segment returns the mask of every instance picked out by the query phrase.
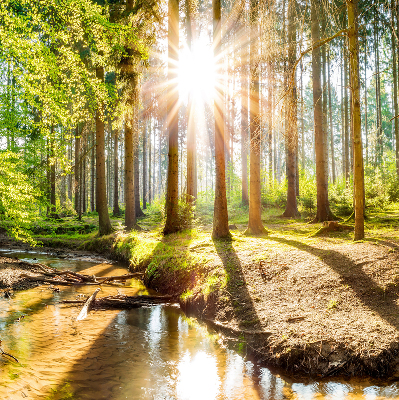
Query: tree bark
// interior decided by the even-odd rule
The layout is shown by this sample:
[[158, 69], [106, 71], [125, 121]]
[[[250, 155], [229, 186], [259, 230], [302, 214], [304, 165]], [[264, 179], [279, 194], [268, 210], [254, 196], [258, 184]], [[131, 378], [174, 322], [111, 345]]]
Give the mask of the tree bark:
[[[395, 10], [396, 10], [395, 4], [395, 0], [391, 0], [391, 20], [392, 30], [391, 34], [392, 48], [392, 55], [393, 87], [394, 116], [397, 116], [399, 114], [398, 101], [398, 79], [397, 50], [397, 46], [395, 26], [396, 26]], [[394, 120], [395, 144], [396, 174], [399, 179], [399, 121], [397, 117]]]
[[[97, 209], [99, 216], [99, 235], [101, 236], [106, 235], [112, 232], [112, 228], [108, 212], [108, 207], [106, 189], [105, 160], [105, 148], [104, 125], [104, 116], [103, 105], [101, 102], [97, 107], [95, 121], [96, 119], [96, 197]], [[104, 67], [96, 67], [96, 77], [102, 82], [104, 82]]]
[[148, 121], [144, 121], [145, 126], [143, 134], [143, 168], [142, 166], [143, 174], [143, 194], [142, 198], [143, 204], [143, 209], [147, 209], [147, 131]]
[[134, 187], [135, 201], [136, 219], [145, 215], [142, 210], [140, 206], [140, 182], [139, 159], [139, 138], [138, 115], [138, 107], [136, 104], [135, 111], [135, 115], [136, 113], [135, 119], [134, 128]]
[[260, 117], [259, 78], [259, 70], [258, 47], [259, 36], [258, 23], [258, 1], [251, 0], [250, 7], [250, 27], [251, 31], [250, 56], [250, 179], [249, 212], [249, 218], [248, 227], [246, 231], [247, 234], [256, 234], [267, 233], [261, 221], [261, 190], [260, 167], [260, 154], [261, 140]]
[[[317, 213], [314, 222], [322, 222], [332, 219], [332, 214], [330, 210], [328, 196], [328, 172], [326, 154], [327, 139], [326, 134], [323, 130], [322, 101], [320, 48], [313, 49], [312, 58], [313, 90], [314, 122], [315, 138], [316, 173], [317, 193]], [[317, 43], [320, 39], [320, 28], [318, 19], [317, 0], [312, 0], [311, 7], [311, 34], [313, 43]]]
[[[287, 105], [287, 122], [285, 135], [286, 151], [287, 175], [288, 186], [287, 189], [287, 205], [282, 217], [287, 217], [294, 218], [300, 215], [297, 206], [297, 162], [298, 140], [297, 115], [296, 80], [293, 82], [288, 84]], [[294, 67], [296, 59], [296, 31], [295, 20], [296, 0], [289, 0], [288, 9], [288, 40], [289, 44], [288, 55], [288, 63], [287, 68], [290, 73]]]
[[328, 100], [329, 112], [330, 132], [330, 136], [331, 158], [331, 162], [332, 180], [334, 184], [336, 180], [335, 154], [334, 147], [334, 126], [332, 110], [331, 88], [330, 69], [330, 51], [328, 51]]
[[178, 117], [179, 97], [177, 85], [178, 75], [177, 65], [179, 58], [178, 54], [179, 44], [179, 0], [169, 0], [168, 3], [168, 93], [168, 107], [167, 114], [169, 137], [168, 168], [167, 181], [166, 204], [165, 203], [166, 213], [166, 223], [163, 231], [164, 235], [170, 234], [179, 231], [178, 200], [179, 167], [178, 146]]
[[213, 0], [213, 37], [214, 57], [216, 61], [216, 95], [214, 103], [215, 125], [215, 190], [214, 213], [212, 238], [227, 238], [231, 237], [228, 226], [228, 216], [226, 190], [225, 153], [224, 147], [225, 143], [224, 118], [224, 95], [223, 80], [218, 77], [222, 72], [222, 62], [221, 57], [222, 47], [221, 0]]
[[131, 230], [136, 228], [136, 213], [135, 208], [134, 185], [134, 144], [133, 146], [134, 138], [133, 129], [132, 125], [132, 121], [126, 121], [125, 126], [125, 225], [127, 230]]
[[350, 57], [351, 83], [350, 87], [352, 92], [352, 133], [354, 148], [354, 162], [353, 166], [354, 182], [355, 223], [355, 229], [354, 240], [360, 240], [364, 238], [364, 180], [363, 157], [361, 134], [361, 119], [360, 96], [359, 58], [358, 33], [358, 17], [357, 10], [358, 0], [347, 0], [348, 19], [349, 53]]
[[113, 215], [115, 216], [119, 216], [121, 212], [120, 213], [119, 200], [119, 167], [118, 150], [119, 142], [118, 131], [119, 130], [115, 129], [114, 134], [114, 186], [114, 194]]
[[248, 191], [248, 173], [247, 169], [248, 153], [248, 87], [247, 70], [247, 66], [243, 64], [241, 72], [241, 155], [242, 177], [242, 185], [241, 189], [242, 195], [242, 202], [245, 206], [249, 204]]
[[75, 202], [75, 210], [79, 217], [80, 213], [80, 186], [80, 168], [81, 164], [80, 161], [81, 143], [81, 139], [78, 125], [76, 126], [75, 135], [75, 156], [74, 163], [75, 161], [74, 170], [74, 180]]
[[96, 209], [95, 198], [95, 175], [96, 177], [95, 170], [95, 148], [96, 150], [95, 141], [95, 136], [94, 131], [91, 136], [92, 138], [91, 142], [92, 147], [91, 156], [91, 210], [93, 213]]

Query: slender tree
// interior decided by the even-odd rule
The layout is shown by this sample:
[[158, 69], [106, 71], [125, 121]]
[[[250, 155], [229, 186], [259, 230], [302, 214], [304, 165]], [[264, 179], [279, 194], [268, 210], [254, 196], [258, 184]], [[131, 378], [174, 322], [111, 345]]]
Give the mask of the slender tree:
[[[103, 103], [97, 104], [96, 116], [95, 121], [96, 119], [96, 197], [97, 211], [99, 215], [99, 236], [106, 235], [112, 232], [112, 228], [108, 212], [108, 206], [106, 188], [105, 159], [105, 146], [104, 123]], [[102, 83], [104, 80], [104, 67], [96, 67], [96, 76]]]
[[[323, 130], [322, 99], [321, 74], [321, 66], [320, 47], [313, 48], [312, 58], [313, 92], [314, 120], [316, 163], [317, 204], [317, 213], [314, 222], [320, 222], [333, 219], [333, 216], [330, 210], [328, 196], [328, 173], [326, 153], [327, 139], [326, 134]], [[318, 11], [317, 7], [320, 3], [315, 0], [311, 1], [311, 30], [312, 42], [315, 44], [320, 41], [320, 26], [318, 18]]]
[[178, 185], [179, 181], [178, 148], [178, 117], [179, 97], [177, 84], [178, 76], [178, 71], [177, 66], [179, 58], [178, 54], [179, 46], [179, 0], [169, 0], [168, 5], [168, 98], [167, 121], [169, 137], [168, 168], [167, 179], [166, 202], [166, 221], [163, 233], [166, 235], [179, 231], [178, 216]]
[[[297, 162], [298, 140], [297, 115], [297, 105], [296, 84], [296, 80], [288, 82], [287, 105], [287, 120], [285, 137], [286, 149], [287, 175], [288, 186], [287, 189], [287, 204], [285, 212], [283, 214], [284, 217], [297, 217], [300, 215], [297, 207], [297, 187], [296, 183], [297, 177]], [[291, 72], [294, 67], [296, 59], [296, 33], [295, 18], [296, 0], [289, 0], [288, 9], [288, 39], [289, 43], [288, 56], [288, 71]]]
[[266, 232], [261, 220], [261, 190], [260, 167], [260, 155], [261, 137], [260, 120], [259, 75], [258, 42], [259, 33], [258, 26], [258, 1], [251, 0], [250, 7], [250, 26], [251, 32], [250, 57], [250, 174], [249, 217], [248, 227], [245, 233], [252, 234], [260, 234]]
[[364, 179], [363, 156], [361, 134], [360, 82], [359, 71], [359, 55], [358, 32], [358, 0], [346, 0], [348, 15], [348, 30], [349, 44], [351, 88], [352, 96], [352, 131], [354, 155], [353, 171], [354, 181], [355, 230], [354, 240], [360, 240], [364, 238]]
[[219, 76], [222, 71], [222, 38], [221, 31], [222, 27], [221, 20], [221, 0], [213, 0], [213, 41], [214, 55], [216, 66], [217, 77], [216, 88], [216, 97], [214, 103], [215, 127], [215, 197], [214, 208], [213, 227], [212, 238], [227, 238], [231, 237], [228, 226], [228, 218], [225, 173], [225, 151], [224, 147], [225, 143], [224, 118], [224, 95], [223, 80]]

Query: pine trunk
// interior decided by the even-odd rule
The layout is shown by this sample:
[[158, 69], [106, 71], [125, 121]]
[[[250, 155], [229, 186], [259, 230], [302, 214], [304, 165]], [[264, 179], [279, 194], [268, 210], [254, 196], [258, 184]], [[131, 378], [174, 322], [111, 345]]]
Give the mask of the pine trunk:
[[297, 161], [298, 141], [297, 118], [296, 78], [291, 82], [291, 77], [296, 59], [296, 33], [295, 18], [296, 0], [289, 0], [288, 9], [288, 42], [289, 42], [287, 71], [289, 75], [288, 83], [287, 106], [287, 119], [285, 136], [286, 150], [287, 174], [287, 205], [283, 216], [293, 218], [300, 216], [297, 206]]
[[[214, 103], [215, 127], [215, 192], [214, 213], [212, 238], [226, 238], [231, 237], [228, 226], [228, 216], [226, 190], [225, 154], [224, 109], [224, 100], [225, 98], [223, 84], [223, 79], [217, 78], [216, 95]], [[213, 37], [214, 57], [217, 62], [216, 68], [217, 72], [217, 76], [222, 73], [222, 62], [221, 57], [222, 47], [221, 0], [213, 0]]]
[[[316, 173], [317, 195], [317, 214], [313, 222], [322, 222], [332, 219], [332, 214], [329, 207], [328, 192], [328, 172], [326, 154], [327, 139], [326, 134], [323, 130], [322, 97], [321, 76], [321, 69], [320, 48], [313, 49], [312, 58], [313, 92], [314, 119], [315, 141]], [[311, 22], [312, 20], [311, 30], [312, 42], [317, 43], [320, 39], [320, 28], [318, 18], [317, 2], [312, 0], [311, 7]]]
[[358, 17], [357, 10], [358, 0], [347, 0], [348, 20], [349, 52], [350, 55], [351, 83], [350, 87], [352, 92], [352, 130], [354, 157], [353, 171], [354, 177], [354, 192], [355, 214], [355, 231], [354, 240], [362, 240], [364, 237], [364, 181], [363, 158], [361, 135], [361, 119], [360, 96], [359, 58], [358, 33]]
[[168, 168], [166, 202], [165, 206], [166, 210], [166, 221], [163, 233], [166, 235], [179, 231], [178, 200], [179, 166], [178, 139], [178, 108], [179, 96], [177, 87], [178, 75], [177, 65], [179, 58], [178, 54], [179, 44], [179, 0], [169, 0], [168, 5], [168, 58], [169, 62], [168, 67], [168, 103], [167, 116], [169, 136]]
[[114, 136], [114, 169], [114, 194], [113, 215], [115, 216], [119, 216], [120, 214], [119, 199], [119, 169], [118, 148], [119, 144], [118, 131], [119, 130], [115, 129]]
[[[96, 122], [96, 196], [97, 211], [99, 216], [99, 235], [101, 236], [106, 235], [112, 232], [112, 228], [108, 212], [108, 205], [106, 191], [105, 157], [105, 153], [104, 116], [103, 105], [101, 102], [97, 107], [95, 120]], [[96, 67], [96, 77], [102, 82], [104, 82], [104, 67]]]

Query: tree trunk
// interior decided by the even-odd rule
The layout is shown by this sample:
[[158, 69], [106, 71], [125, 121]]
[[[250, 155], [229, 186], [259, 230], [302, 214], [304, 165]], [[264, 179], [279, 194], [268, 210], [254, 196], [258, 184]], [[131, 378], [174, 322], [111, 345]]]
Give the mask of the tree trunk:
[[[99, 235], [101, 236], [106, 235], [112, 232], [112, 228], [108, 212], [108, 207], [106, 191], [105, 159], [105, 148], [104, 125], [104, 117], [103, 104], [101, 103], [97, 105], [96, 116], [96, 160], [96, 197], [97, 209], [99, 216]], [[104, 67], [96, 67], [96, 77], [102, 82], [104, 82]]]
[[365, 72], [365, 141], [366, 163], [366, 167], [369, 163], [368, 150], [368, 101], [367, 82], [367, 40], [365, 40], [365, 54], [364, 59], [365, 59], [364, 63], [365, 67], [364, 66]]
[[[196, 192], [195, 188], [196, 176], [195, 160], [196, 150], [196, 138], [195, 114], [193, 106], [192, 97], [190, 92], [189, 95], [187, 110], [188, 117], [187, 134], [187, 201], [192, 203], [196, 198]], [[191, 52], [193, 41], [193, 35], [194, 31], [193, 22], [193, 17], [195, 12], [192, 8], [192, 0], [185, 0], [186, 12], [187, 40], [188, 47]]]
[[336, 180], [335, 160], [334, 141], [334, 125], [332, 111], [331, 89], [330, 74], [330, 51], [328, 51], [328, 100], [329, 112], [330, 132], [330, 136], [331, 158], [331, 162], [332, 180], [334, 184]]
[[153, 191], [152, 190], [152, 143], [151, 139], [152, 127], [152, 120], [150, 117], [149, 122], [148, 145], [148, 152], [149, 156], [148, 165], [148, 202], [150, 206], [152, 202]]
[[75, 135], [75, 156], [74, 163], [75, 161], [74, 170], [74, 179], [75, 201], [75, 210], [79, 217], [80, 213], [80, 186], [80, 168], [81, 164], [80, 161], [81, 143], [81, 139], [78, 125], [76, 126]]
[[120, 214], [119, 199], [119, 169], [118, 148], [119, 144], [118, 137], [118, 131], [119, 130], [115, 129], [114, 136], [114, 188], [114, 200], [113, 215], [115, 216], [119, 216]]
[[354, 149], [354, 162], [353, 166], [354, 182], [355, 223], [355, 229], [354, 240], [360, 240], [364, 238], [364, 181], [363, 158], [361, 135], [361, 119], [360, 96], [359, 58], [358, 33], [358, 17], [357, 10], [358, 0], [347, 0], [348, 19], [349, 53], [350, 55], [351, 83], [350, 87], [352, 92], [352, 127], [353, 131], [352, 133]]
[[248, 195], [248, 173], [247, 169], [248, 153], [248, 90], [247, 69], [246, 65], [243, 65], [241, 75], [241, 155], [242, 177], [242, 203], [247, 206], [249, 202]]
[[163, 233], [166, 235], [179, 231], [178, 198], [179, 166], [178, 153], [178, 111], [179, 95], [177, 86], [178, 76], [178, 71], [177, 66], [179, 58], [178, 54], [179, 44], [179, 0], [169, 0], [168, 4], [168, 100], [167, 121], [168, 119], [169, 141], [168, 164], [167, 185], [166, 202], [165, 206], [166, 210], [166, 221]]
[[350, 177], [349, 151], [349, 111], [348, 88], [349, 83], [348, 80], [348, 56], [345, 47], [343, 53], [344, 59], [344, 117], [345, 121], [344, 128], [344, 170], [346, 185], [348, 185]]
[[134, 184], [134, 136], [133, 132], [132, 121], [127, 121], [125, 124], [125, 225], [127, 230], [131, 230], [136, 228], [136, 213], [135, 209]]
[[261, 141], [260, 118], [259, 77], [258, 58], [258, 43], [259, 39], [258, 22], [258, 6], [257, 1], [252, 0], [250, 6], [250, 24], [251, 32], [250, 55], [250, 185], [249, 208], [249, 218], [248, 227], [246, 231], [247, 234], [260, 234], [266, 232], [261, 220], [261, 191], [260, 168], [260, 151]]
[[[317, 213], [314, 222], [322, 222], [332, 219], [332, 214], [329, 207], [328, 192], [328, 172], [326, 154], [326, 149], [327, 143], [326, 136], [326, 132], [323, 132], [322, 99], [321, 77], [320, 48], [313, 49], [312, 58], [313, 92], [314, 119], [316, 163], [317, 202]], [[317, 2], [312, 0], [311, 7], [311, 22], [312, 20], [311, 30], [312, 42], [317, 43], [320, 39], [320, 28], [318, 18]]]
[[[397, 57], [397, 46], [395, 26], [396, 26], [395, 10], [396, 10], [395, 4], [395, 0], [391, 0], [391, 19], [392, 31], [391, 35], [392, 45], [392, 53], [393, 63], [392, 67], [393, 73], [393, 91], [394, 113], [394, 117], [398, 116], [399, 112], [398, 103], [398, 72]], [[394, 120], [395, 144], [396, 172], [397, 178], [399, 178], [399, 121], [397, 117]]]
[[147, 131], [148, 121], [144, 121], [145, 126], [143, 136], [143, 164], [142, 168], [143, 172], [143, 194], [142, 198], [143, 204], [143, 209], [147, 209]]
[[[283, 216], [293, 218], [300, 216], [297, 206], [297, 160], [298, 140], [297, 117], [296, 79], [292, 83], [289, 79], [287, 90], [288, 90], [287, 99], [287, 120], [285, 136], [286, 149], [287, 175], [288, 186], [287, 189], [287, 205]], [[296, 31], [295, 20], [296, 0], [289, 0], [288, 9], [288, 40], [289, 44], [287, 72], [291, 75], [296, 59]]]
[[224, 121], [224, 95], [223, 80], [217, 75], [222, 73], [222, 61], [221, 57], [222, 47], [221, 0], [213, 0], [213, 37], [214, 57], [217, 63], [216, 68], [217, 74], [216, 95], [214, 103], [215, 127], [215, 190], [214, 213], [212, 238], [227, 238], [231, 237], [228, 226], [228, 213], [227, 208], [225, 162], [225, 153], [224, 146], [225, 142]]
[[378, 16], [378, 12], [376, 9], [375, 13], [374, 26], [374, 39], [375, 57], [376, 73], [375, 71], [376, 87], [376, 103], [377, 125], [377, 131], [376, 154], [376, 166], [380, 166], [382, 162], [383, 152], [383, 140], [382, 123], [381, 98], [380, 81], [380, 77], [379, 42], [378, 23], [379, 19]]
[[96, 209], [95, 198], [95, 175], [96, 177], [95, 170], [95, 148], [96, 150], [95, 136], [94, 131], [91, 136], [92, 140], [91, 138], [92, 144], [91, 142], [92, 147], [91, 156], [91, 197], [90, 195], [91, 203], [91, 210], [93, 213]]
[[138, 108], [136, 105], [135, 110], [136, 114], [134, 128], [134, 185], [135, 201], [136, 219], [145, 215], [142, 210], [140, 206], [140, 182], [139, 159], [139, 141], [138, 112]]

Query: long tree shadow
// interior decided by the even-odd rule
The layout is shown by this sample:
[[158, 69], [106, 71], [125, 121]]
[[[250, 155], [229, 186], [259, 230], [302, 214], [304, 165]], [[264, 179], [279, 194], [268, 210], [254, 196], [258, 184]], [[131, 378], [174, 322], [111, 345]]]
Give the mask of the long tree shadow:
[[363, 304], [376, 313], [388, 323], [397, 329], [399, 328], [399, 308], [396, 301], [399, 297], [399, 288], [395, 285], [390, 285], [384, 288], [380, 286], [368, 275], [363, 271], [362, 267], [366, 264], [365, 262], [355, 263], [352, 259], [341, 253], [330, 249], [326, 250], [320, 249], [294, 240], [275, 237], [270, 237], [267, 239], [294, 247], [300, 250], [305, 251], [321, 259], [325, 263], [334, 271], [339, 274], [343, 285], [348, 285], [355, 293], [357, 297]]
[[227, 281], [226, 288], [231, 297], [231, 303], [233, 311], [233, 315], [240, 328], [244, 330], [257, 330], [261, 329], [261, 324], [259, 319], [250, 294], [247, 285], [241, 262], [234, 249], [231, 240], [213, 240], [217, 252], [223, 264], [224, 269], [227, 275]]

